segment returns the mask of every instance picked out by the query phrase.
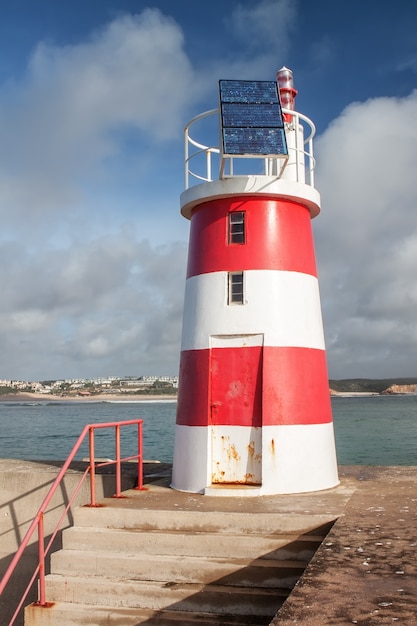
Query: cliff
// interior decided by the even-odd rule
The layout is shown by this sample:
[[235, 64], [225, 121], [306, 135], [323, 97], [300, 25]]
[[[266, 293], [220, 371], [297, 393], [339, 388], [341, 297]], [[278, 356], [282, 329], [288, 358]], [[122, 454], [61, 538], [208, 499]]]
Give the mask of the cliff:
[[405, 377], [403, 378], [367, 379], [361, 378], [336, 380], [332, 378], [329, 382], [329, 388], [335, 392], [350, 393], [374, 393], [379, 394], [387, 392], [390, 389], [397, 386], [400, 387], [407, 387], [407, 391], [395, 391], [395, 393], [416, 393], [416, 391], [410, 388], [417, 385], [417, 378]]
[[403, 385], [398, 384], [394, 384], [389, 387], [380, 393], [385, 394], [405, 394], [410, 393], [417, 394], [417, 384]]

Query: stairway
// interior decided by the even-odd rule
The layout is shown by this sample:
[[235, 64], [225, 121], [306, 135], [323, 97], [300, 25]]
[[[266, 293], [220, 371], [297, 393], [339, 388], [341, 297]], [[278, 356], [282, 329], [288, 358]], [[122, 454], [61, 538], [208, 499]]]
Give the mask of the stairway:
[[258, 511], [253, 498], [236, 498], [232, 506], [229, 499], [173, 493], [156, 493], [159, 487], [153, 487], [148, 495], [132, 491], [124, 500], [106, 499], [100, 509], [81, 507], [74, 512], [74, 526], [63, 532], [63, 548], [51, 556], [51, 572], [46, 579], [46, 596], [51, 606], [46, 608], [31, 605], [25, 609], [25, 626], [137, 626], [141, 624], [156, 624], [160, 626], [245, 625], [269, 624], [288, 595], [334, 521], [328, 516], [288, 512]]

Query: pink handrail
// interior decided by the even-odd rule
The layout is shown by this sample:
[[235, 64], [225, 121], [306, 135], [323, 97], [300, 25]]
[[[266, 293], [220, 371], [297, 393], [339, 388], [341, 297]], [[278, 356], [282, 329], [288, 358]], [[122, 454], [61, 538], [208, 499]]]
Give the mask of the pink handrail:
[[[23, 554], [30, 540], [36, 529], [38, 530], [38, 564], [8, 626], [13, 625], [36, 578], [39, 573], [38, 606], [47, 606], [45, 587], [45, 559], [62, 524], [77, 495], [86, 476], [90, 472], [90, 507], [97, 507], [95, 484], [95, 472], [97, 468], [112, 465], [116, 465], [116, 492], [113, 497], [122, 499], [121, 486], [121, 463], [125, 461], [138, 460], [138, 479], [137, 490], [144, 490], [143, 483], [143, 457], [142, 453], [143, 427], [143, 420], [126, 420], [128, 421], [90, 424], [85, 426], [46, 496], [19, 547], [0, 582], [0, 595], [2, 594]], [[89, 464], [76, 486], [57, 524], [47, 545], [45, 547], [44, 528], [44, 515], [50, 502], [87, 434], [89, 438]], [[115, 427], [116, 460], [96, 463], [95, 459], [94, 430], [99, 429]], [[120, 427], [138, 425], [138, 451], [136, 455], [121, 458], [120, 442]]]

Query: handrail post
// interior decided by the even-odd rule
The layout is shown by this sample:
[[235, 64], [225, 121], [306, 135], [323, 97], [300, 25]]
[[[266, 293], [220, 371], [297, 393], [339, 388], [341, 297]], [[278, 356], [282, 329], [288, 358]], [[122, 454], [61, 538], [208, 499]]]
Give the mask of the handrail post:
[[308, 143], [309, 155], [309, 165], [310, 165], [309, 169], [310, 173], [309, 184], [314, 187], [314, 169], [315, 165], [313, 151], [313, 143], [312, 138], [310, 138]]
[[139, 422], [138, 425], [138, 481], [137, 490], [143, 490], [143, 465], [142, 442], [142, 422]]
[[212, 180], [211, 165], [211, 151], [209, 148], [206, 152], [206, 177], [208, 182], [211, 182]]
[[188, 164], [189, 156], [189, 136], [188, 127], [186, 127], [185, 132], [185, 185], [185, 189], [187, 190], [189, 186], [189, 162]]
[[95, 461], [94, 438], [94, 428], [92, 425], [89, 429], [89, 437], [90, 459], [90, 506], [95, 508], [96, 504], [95, 479]]
[[118, 423], [115, 427], [115, 434], [116, 438], [115, 442], [116, 450], [116, 493], [114, 497], [119, 498], [121, 497], [121, 465], [120, 442], [120, 426]]
[[40, 606], [46, 606], [45, 581], [45, 558], [44, 535], [44, 514], [42, 511], [39, 515], [38, 528], [38, 548], [39, 570], [39, 599], [38, 601]]
[[[295, 154], [296, 176], [296, 181], [300, 183], [299, 150], [300, 152], [299, 139], [299, 119], [297, 115], [294, 115], [293, 119], [295, 123], [294, 122], [295, 134]], [[300, 148], [304, 149], [304, 145]], [[304, 165], [304, 169], [305, 171], [305, 167]]]

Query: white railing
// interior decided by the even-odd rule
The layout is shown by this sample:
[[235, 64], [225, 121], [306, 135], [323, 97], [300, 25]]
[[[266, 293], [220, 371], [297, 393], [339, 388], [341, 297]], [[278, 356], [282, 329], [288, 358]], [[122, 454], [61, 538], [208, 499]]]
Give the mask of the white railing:
[[[245, 175], [255, 175], [281, 177], [285, 171], [287, 165], [294, 165], [295, 174], [290, 177], [298, 182], [300, 181], [314, 187], [314, 175], [315, 161], [313, 153], [313, 139], [316, 130], [312, 121], [304, 115], [294, 111], [283, 109], [284, 114], [291, 116], [291, 120], [285, 124], [289, 156], [284, 161], [281, 157], [250, 156], [244, 159], [240, 157], [222, 156], [219, 144], [211, 145], [198, 141], [190, 135], [190, 129], [203, 120], [219, 115], [219, 109], [212, 109], [193, 118], [185, 128], [185, 189], [202, 182], [211, 182], [218, 179], [242, 175], [236, 166], [236, 162], [244, 160]], [[213, 130], [204, 133], [200, 126], [200, 135], [213, 135]], [[217, 129], [217, 137], [220, 137], [220, 123]]]
[[[187, 125], [184, 130], [185, 138], [185, 189], [190, 188], [190, 178], [194, 183], [201, 182], [210, 182], [214, 180], [212, 177], [213, 167], [213, 155], [217, 155], [219, 159], [220, 151], [219, 146], [214, 146], [210, 147], [197, 141], [191, 137], [189, 130], [194, 124], [219, 113], [219, 109], [211, 109], [193, 118]], [[197, 165], [201, 170], [200, 174], [192, 170], [190, 166], [192, 160], [194, 164], [198, 161]], [[203, 164], [201, 168], [201, 163]]]

